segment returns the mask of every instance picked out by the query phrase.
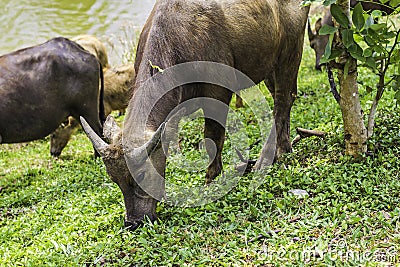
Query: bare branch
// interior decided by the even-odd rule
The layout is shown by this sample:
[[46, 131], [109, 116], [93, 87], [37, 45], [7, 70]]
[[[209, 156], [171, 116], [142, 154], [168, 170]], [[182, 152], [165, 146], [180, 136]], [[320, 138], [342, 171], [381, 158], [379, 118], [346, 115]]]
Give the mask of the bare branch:
[[305, 138], [313, 136], [323, 137], [325, 136], [325, 132], [320, 131], [316, 130], [312, 130], [301, 128], [297, 128], [296, 131], [302, 138]]
[[332, 71], [329, 65], [328, 63], [327, 68], [328, 77], [330, 85], [330, 90], [332, 93], [337, 103], [340, 104], [341, 97], [337, 90], [333, 75]]
[[292, 142], [292, 146], [293, 146], [298, 143], [301, 139], [307, 138], [313, 136], [321, 137], [322, 139], [325, 135], [325, 132], [320, 131], [316, 130], [310, 130], [302, 128], [297, 128], [296, 131], [298, 135], [294, 138]]

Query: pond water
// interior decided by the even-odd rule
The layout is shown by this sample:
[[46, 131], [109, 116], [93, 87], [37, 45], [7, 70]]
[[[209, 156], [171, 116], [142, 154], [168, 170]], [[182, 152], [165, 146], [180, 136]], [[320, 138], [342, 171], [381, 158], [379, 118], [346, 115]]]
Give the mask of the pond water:
[[57, 0], [52, 1], [46, 0], [0, 0], [0, 27], [1, 31], [0, 38], [0, 55], [8, 53], [24, 47], [35, 45], [57, 36], [72, 37], [82, 34], [88, 34], [96, 36], [105, 43], [109, 56], [109, 60], [112, 65], [117, 65], [122, 63], [122, 58], [123, 54], [136, 45], [135, 37], [145, 22], [147, 17], [150, 12], [155, 0]]

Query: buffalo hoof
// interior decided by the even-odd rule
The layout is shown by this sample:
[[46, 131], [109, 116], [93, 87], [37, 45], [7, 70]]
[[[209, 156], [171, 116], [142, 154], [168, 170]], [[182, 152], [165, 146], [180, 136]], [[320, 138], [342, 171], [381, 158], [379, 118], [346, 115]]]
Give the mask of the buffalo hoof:
[[125, 221], [124, 223], [124, 227], [126, 230], [133, 231], [140, 227], [143, 223], [141, 221], [137, 222]]
[[61, 152], [52, 152], [50, 153], [52, 157], [57, 158], [60, 156]]

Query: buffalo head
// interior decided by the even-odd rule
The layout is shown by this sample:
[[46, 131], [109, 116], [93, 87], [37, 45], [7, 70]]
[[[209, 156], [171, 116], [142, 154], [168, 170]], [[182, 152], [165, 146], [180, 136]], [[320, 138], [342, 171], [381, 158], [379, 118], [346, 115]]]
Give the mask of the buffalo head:
[[322, 26], [322, 19], [320, 18], [316, 21], [315, 26], [315, 32], [311, 29], [310, 22], [309, 20], [308, 23], [308, 36], [310, 44], [310, 47], [314, 50], [316, 57], [315, 65], [315, 69], [320, 70], [321, 70], [321, 66], [320, 61], [324, 53], [326, 45], [327, 45], [329, 36], [327, 35], [319, 35], [319, 33], [318, 33]]
[[[151, 221], [155, 221], [157, 217], [156, 212], [156, 205], [160, 196], [152, 196], [147, 193], [148, 185], [143, 186], [143, 182], [148, 183], [158, 178], [157, 174], [150, 171], [153, 167], [150, 159], [160, 144], [161, 135], [164, 129], [164, 122], [145, 144], [139, 147], [126, 151], [124, 150], [122, 142], [122, 131], [111, 116], [108, 117], [104, 125], [104, 137], [112, 142], [109, 144], [104, 141], [96, 134], [82, 116], [81, 119], [82, 127], [101, 156], [106, 167], [108, 174], [113, 181], [118, 184], [123, 194], [126, 211], [125, 226], [131, 230], [136, 229], [147, 216]], [[164, 189], [163, 184], [156, 184], [162, 195]]]
[[71, 136], [76, 130], [78, 125], [79, 125], [78, 121], [73, 118], [74, 117], [69, 116], [66, 122], [62, 123], [51, 135], [50, 142], [50, 152], [52, 156], [56, 157], [60, 156], [61, 152], [65, 147], [69, 141], [71, 137]]

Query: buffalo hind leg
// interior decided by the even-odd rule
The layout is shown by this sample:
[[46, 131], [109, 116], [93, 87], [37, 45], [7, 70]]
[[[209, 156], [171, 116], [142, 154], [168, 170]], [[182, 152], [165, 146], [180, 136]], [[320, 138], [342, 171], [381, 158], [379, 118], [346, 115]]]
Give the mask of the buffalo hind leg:
[[274, 110], [273, 108], [275, 130], [276, 138], [276, 143], [275, 160], [285, 153], [291, 152], [292, 150], [290, 138], [290, 114], [292, 106], [296, 97], [297, 91], [297, 71], [293, 69], [289, 70], [283, 70], [280, 72], [276, 73], [269, 79], [265, 81], [267, 86], [273, 97], [274, 101]]

